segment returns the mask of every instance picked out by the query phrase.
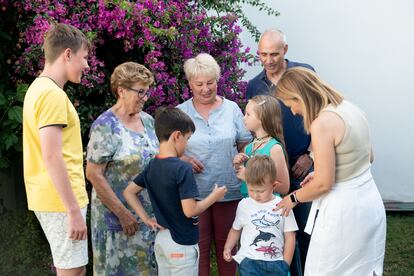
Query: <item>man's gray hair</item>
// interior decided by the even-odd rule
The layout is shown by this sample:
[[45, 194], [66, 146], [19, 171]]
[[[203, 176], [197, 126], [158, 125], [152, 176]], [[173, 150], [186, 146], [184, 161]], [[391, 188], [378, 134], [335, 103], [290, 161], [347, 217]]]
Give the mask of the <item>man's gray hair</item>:
[[286, 35], [280, 30], [276, 28], [271, 28], [273, 29], [268, 29], [264, 31], [260, 37], [259, 41], [261, 41], [264, 36], [280, 37], [283, 44], [283, 45], [287, 45]]

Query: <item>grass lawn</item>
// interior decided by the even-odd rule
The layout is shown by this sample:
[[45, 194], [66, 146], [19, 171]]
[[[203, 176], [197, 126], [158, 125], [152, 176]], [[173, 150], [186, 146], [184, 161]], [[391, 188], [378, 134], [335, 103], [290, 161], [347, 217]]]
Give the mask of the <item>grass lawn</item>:
[[414, 213], [391, 213], [387, 215], [387, 238], [384, 268], [384, 275], [391, 276], [404, 275], [414, 275]]
[[[0, 216], [0, 275], [52, 275], [50, 254], [49, 248], [39, 225], [33, 214], [18, 216], [9, 215], [5, 217]], [[387, 218], [387, 239], [385, 256], [384, 273], [385, 276], [399, 276], [414, 275], [414, 212], [409, 213], [388, 213]], [[212, 256], [212, 276], [218, 275], [217, 268]], [[88, 276], [93, 274], [91, 264], [89, 264], [87, 274]], [[90, 256], [90, 263], [92, 260], [92, 256]]]
[[[384, 267], [384, 276], [403, 276], [414, 275], [414, 213], [394, 213], [387, 213], [387, 237]], [[216, 264], [212, 257], [212, 275], [218, 275]]]

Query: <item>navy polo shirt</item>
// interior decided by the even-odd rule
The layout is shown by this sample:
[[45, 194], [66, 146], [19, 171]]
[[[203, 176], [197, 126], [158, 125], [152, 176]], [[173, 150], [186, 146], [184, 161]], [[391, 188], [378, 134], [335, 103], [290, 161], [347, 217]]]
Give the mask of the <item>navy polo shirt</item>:
[[[298, 157], [306, 153], [310, 144], [311, 138], [305, 131], [303, 125], [303, 120], [302, 116], [294, 115], [288, 107], [282, 102], [280, 101], [283, 120], [284, 137], [289, 161], [289, 166], [292, 167], [297, 161]], [[251, 80], [249, 81], [247, 89], [246, 98], [249, 99], [257, 95], [263, 95], [261, 94], [269, 95], [276, 87], [267, 77], [265, 70], [264, 70]], [[304, 67], [315, 71], [313, 67], [307, 64], [290, 61], [286, 59], [287, 63], [287, 69], [298, 66]]]
[[198, 229], [198, 217], [187, 218], [182, 210], [181, 200], [195, 198], [199, 195], [192, 168], [190, 164], [175, 157], [165, 158], [156, 157], [151, 160], [142, 173], [134, 179], [134, 183], [142, 187], [147, 189], [157, 222], [165, 228], [169, 229], [173, 240], [177, 243], [183, 245], [194, 245], [198, 243], [199, 236]]

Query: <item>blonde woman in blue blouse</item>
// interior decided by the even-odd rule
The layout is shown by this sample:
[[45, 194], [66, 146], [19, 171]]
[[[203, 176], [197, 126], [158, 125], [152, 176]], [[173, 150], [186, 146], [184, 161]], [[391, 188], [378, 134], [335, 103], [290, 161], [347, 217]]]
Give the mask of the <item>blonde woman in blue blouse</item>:
[[217, 95], [217, 83], [220, 77], [220, 67], [211, 55], [203, 53], [184, 62], [184, 69], [193, 97], [185, 102], [177, 106], [191, 117], [195, 124], [196, 130], [189, 141], [183, 159], [192, 164], [201, 199], [205, 198], [213, 189], [215, 184], [227, 187], [228, 191], [224, 199], [208, 208], [200, 217], [199, 223], [200, 237], [199, 245], [200, 249], [199, 276], [210, 275], [210, 248], [213, 240], [215, 245], [219, 275], [236, 275], [236, 262], [227, 263], [222, 258], [225, 241], [234, 219], [238, 203], [242, 197], [240, 191], [240, 182], [237, 178], [232, 163], [234, 157], [252, 138], [250, 132], [245, 129], [243, 122], [243, 114], [236, 103]]

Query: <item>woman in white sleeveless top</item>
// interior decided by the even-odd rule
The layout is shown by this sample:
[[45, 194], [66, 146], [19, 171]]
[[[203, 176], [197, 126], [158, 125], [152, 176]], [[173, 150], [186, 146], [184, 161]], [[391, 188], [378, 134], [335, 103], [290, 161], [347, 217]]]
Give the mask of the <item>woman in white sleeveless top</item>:
[[287, 70], [278, 83], [276, 97], [283, 101], [295, 113], [303, 116], [305, 129], [312, 135], [312, 150], [314, 157], [314, 174], [308, 177], [303, 183], [302, 188], [287, 196], [278, 204], [277, 209], [283, 209], [286, 216], [293, 207], [302, 202], [313, 201], [312, 208], [305, 231], [312, 234], [305, 267], [305, 276], [318, 276], [331, 275], [335, 276], [352, 275], [360, 276], [371, 275], [382, 275], [385, 248], [386, 222], [384, 206], [370, 171], [370, 167], [373, 160], [368, 123], [364, 113], [358, 108], [344, 99], [342, 95], [320, 79], [314, 72], [305, 68], [297, 67]]

